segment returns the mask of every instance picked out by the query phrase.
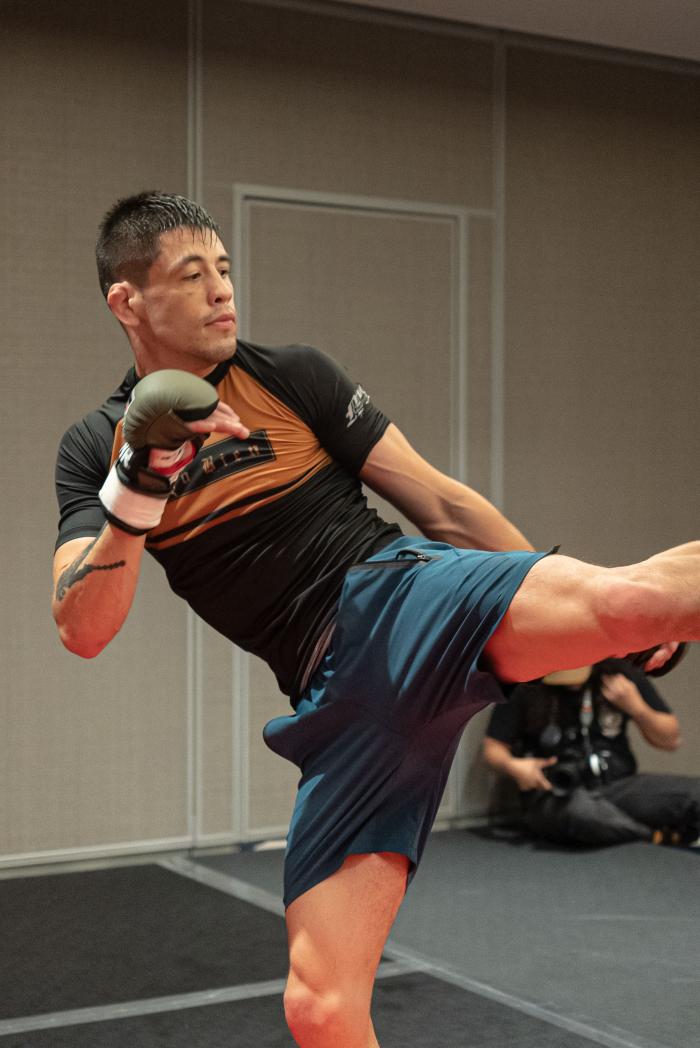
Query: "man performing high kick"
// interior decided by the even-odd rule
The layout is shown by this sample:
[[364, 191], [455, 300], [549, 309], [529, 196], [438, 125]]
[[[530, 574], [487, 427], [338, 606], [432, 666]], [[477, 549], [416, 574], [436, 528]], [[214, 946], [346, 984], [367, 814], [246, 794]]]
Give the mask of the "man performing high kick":
[[[535, 552], [520, 532], [479, 494], [435, 470], [414, 451], [400, 432], [330, 358], [309, 347], [266, 348], [238, 340], [229, 259], [214, 220], [196, 203], [175, 195], [146, 193], [117, 202], [102, 222], [97, 249], [99, 280], [109, 307], [127, 334], [136, 362], [113, 395], [65, 434], [59, 452], [56, 479], [61, 521], [54, 559], [54, 617], [64, 646], [85, 658], [97, 655], [116, 636], [130, 609], [145, 547], [163, 565], [171, 588], [220, 633], [268, 662], [295, 710], [265, 726], [266, 744], [298, 765], [302, 773], [285, 859], [285, 890], [291, 964], [284, 1005], [290, 1029], [301, 1048], [378, 1048], [370, 1018], [370, 999], [381, 951], [431, 827], [462, 730], [472, 714], [502, 696], [499, 686], [648, 649], [647, 671], [678, 660], [678, 642], [700, 639], [700, 541], [671, 549], [632, 566], [605, 569], [553, 553]], [[391, 501], [425, 537], [407, 537], [367, 507], [362, 482]]]

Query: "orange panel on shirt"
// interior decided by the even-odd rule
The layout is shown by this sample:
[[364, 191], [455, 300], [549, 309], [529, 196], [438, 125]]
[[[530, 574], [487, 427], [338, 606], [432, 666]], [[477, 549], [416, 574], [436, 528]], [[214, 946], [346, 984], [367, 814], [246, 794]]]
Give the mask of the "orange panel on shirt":
[[[194, 461], [178, 479], [173, 496], [168, 501], [161, 523], [148, 533], [147, 546], [163, 549], [196, 536], [220, 523], [251, 512], [290, 493], [332, 461], [310, 428], [288, 407], [245, 371], [232, 366], [217, 387], [219, 398], [234, 409], [250, 432], [250, 437], [244, 441], [214, 433], [210, 435]], [[121, 420], [115, 432], [112, 462], [116, 457], [123, 441]]]

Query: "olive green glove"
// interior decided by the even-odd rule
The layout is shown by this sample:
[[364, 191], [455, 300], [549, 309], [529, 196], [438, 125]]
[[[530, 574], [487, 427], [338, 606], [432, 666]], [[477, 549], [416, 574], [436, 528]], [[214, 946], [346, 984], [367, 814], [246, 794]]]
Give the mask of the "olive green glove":
[[193, 434], [185, 423], [204, 419], [214, 411], [219, 401], [214, 387], [204, 379], [183, 371], [167, 369], [154, 372], [138, 382], [134, 389], [124, 417], [123, 430], [125, 442], [99, 494], [107, 519], [116, 526], [132, 534], [144, 534], [159, 523], [177, 477], [196, 455], [207, 434]]

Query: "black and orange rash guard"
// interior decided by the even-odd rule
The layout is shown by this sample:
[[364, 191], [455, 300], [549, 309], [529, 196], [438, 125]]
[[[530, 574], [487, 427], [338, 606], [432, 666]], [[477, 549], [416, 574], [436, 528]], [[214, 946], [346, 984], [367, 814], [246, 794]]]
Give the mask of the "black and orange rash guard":
[[[251, 433], [246, 441], [213, 432], [178, 481], [159, 525], [147, 533], [146, 548], [164, 566], [170, 586], [210, 625], [243, 648], [262, 657], [275, 672], [281, 689], [295, 700], [305, 670], [321, 636], [331, 623], [346, 570], [402, 534], [397, 525], [384, 522], [367, 504], [357, 475], [370, 451], [384, 433], [390, 421], [330, 357], [306, 345], [267, 348], [239, 341], [234, 356], [207, 376], [221, 400], [232, 406]], [[57, 545], [78, 537], [99, 535], [106, 518], [97, 494], [122, 444], [122, 416], [137, 378], [133, 367], [109, 400], [67, 431], [60, 444], [55, 475], [60, 515]]]

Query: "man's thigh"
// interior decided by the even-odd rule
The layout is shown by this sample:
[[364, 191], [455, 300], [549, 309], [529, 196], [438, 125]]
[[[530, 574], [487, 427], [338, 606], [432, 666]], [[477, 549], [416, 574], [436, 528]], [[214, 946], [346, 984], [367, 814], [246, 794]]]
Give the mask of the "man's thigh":
[[520, 585], [498, 627], [486, 645], [485, 653], [489, 666], [500, 679], [506, 681], [522, 681], [535, 679], [557, 669], [575, 668], [594, 663], [615, 653], [612, 649], [613, 643], [602, 614], [607, 586], [614, 582], [610, 570], [556, 554], [536, 562]]
[[368, 1011], [374, 977], [384, 945], [405, 893], [409, 863], [407, 857], [394, 853], [374, 853], [349, 856], [338, 871], [297, 898], [288, 907], [286, 913], [289, 941], [291, 973], [313, 992], [323, 994], [335, 991], [350, 995], [360, 1008]]
[[296, 898], [287, 909], [290, 969], [285, 995], [285, 1011], [288, 1023], [297, 1043], [307, 1048], [379, 1048], [370, 1017], [370, 1008], [375, 975], [383, 947], [405, 892], [409, 862], [404, 855], [389, 852], [356, 854], [348, 857], [339, 870]]

